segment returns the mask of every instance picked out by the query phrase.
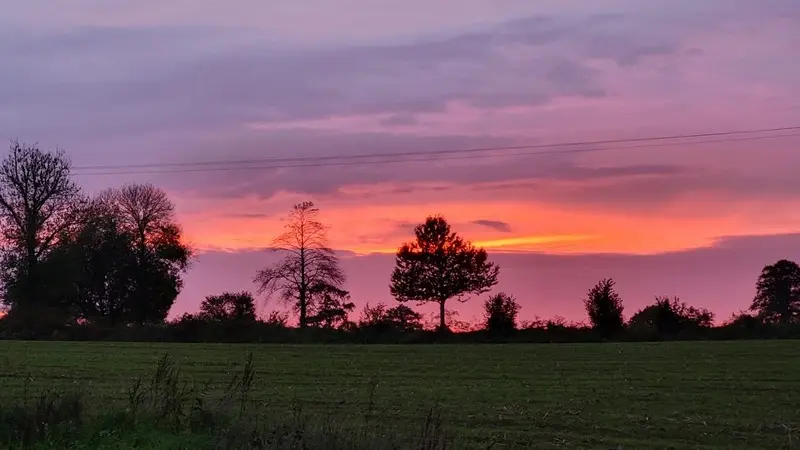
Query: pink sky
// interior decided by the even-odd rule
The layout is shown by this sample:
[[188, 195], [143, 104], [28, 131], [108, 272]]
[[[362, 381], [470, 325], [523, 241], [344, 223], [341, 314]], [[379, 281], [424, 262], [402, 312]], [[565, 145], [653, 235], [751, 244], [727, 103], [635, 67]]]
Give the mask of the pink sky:
[[[485, 147], [628, 138], [800, 125], [800, 63], [794, 56], [800, 43], [800, 4], [792, 0], [619, 1], [506, 1], [460, 0], [388, 2], [371, 0], [235, 2], [144, 1], [134, 7], [97, 0], [78, 0], [63, 8], [33, 0], [7, 7], [0, 19], [0, 53], [7, 69], [0, 73], [0, 135], [67, 149], [81, 182], [90, 192], [126, 181], [151, 181], [165, 188], [175, 200], [187, 236], [200, 252], [172, 314], [194, 310], [205, 295], [225, 290], [255, 289], [250, 279], [269, 258], [259, 253], [280, 230], [280, 220], [294, 201], [315, 200], [330, 228], [331, 245], [343, 252], [349, 287], [357, 303], [392, 300], [387, 290], [393, 251], [428, 214], [442, 213], [465, 238], [486, 246], [501, 265], [500, 289], [515, 294], [523, 304], [523, 317], [560, 315], [582, 321], [581, 296], [600, 278], [614, 276], [631, 314], [657, 295], [680, 295], [685, 301], [713, 309], [721, 319], [749, 305], [758, 271], [766, 264], [800, 254], [799, 136], [732, 142], [646, 146], [619, 145], [591, 153], [501, 156], [467, 160], [295, 169], [149, 174], [129, 169], [114, 175], [88, 175], [87, 165], [158, 164], [296, 156], [319, 157], [364, 153], [428, 152]], [[465, 319], [479, 314], [479, 301], [457, 306]]]

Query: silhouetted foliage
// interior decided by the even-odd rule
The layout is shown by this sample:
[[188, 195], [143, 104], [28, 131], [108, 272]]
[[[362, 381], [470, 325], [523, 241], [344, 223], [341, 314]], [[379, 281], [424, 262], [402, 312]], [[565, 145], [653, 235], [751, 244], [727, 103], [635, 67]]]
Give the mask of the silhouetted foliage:
[[64, 286], [64, 293], [70, 297], [71, 303], [75, 305], [81, 318], [92, 321], [104, 321], [110, 324], [115, 324], [129, 319], [136, 285], [135, 275], [138, 268], [138, 261], [133, 245], [134, 236], [124, 229], [120, 224], [120, 218], [110, 209], [101, 203], [93, 202], [80, 229], [72, 236], [65, 238], [64, 242], [52, 259], [69, 277], [70, 283]]
[[48, 292], [49, 274], [45, 272], [42, 264], [58, 246], [61, 238], [77, 223], [81, 213], [81, 202], [80, 189], [70, 178], [70, 163], [62, 151], [42, 151], [36, 146], [13, 141], [10, 145], [9, 152], [0, 164], [0, 223], [2, 234], [2, 268], [3, 302], [12, 309], [22, 307], [63, 306], [58, 304], [60, 298], [52, 298]]
[[391, 331], [409, 332], [423, 330], [422, 322], [423, 316], [407, 306], [402, 304], [389, 309], [385, 304], [381, 303], [372, 308], [369, 304], [364, 306], [359, 321], [359, 327], [375, 329], [379, 331]]
[[340, 290], [346, 277], [339, 267], [338, 260], [333, 250], [328, 245], [325, 233], [326, 228], [317, 218], [319, 211], [311, 201], [294, 205], [285, 226], [286, 231], [273, 241], [273, 250], [284, 255], [283, 259], [272, 267], [260, 270], [254, 281], [259, 285], [259, 293], [265, 293], [268, 298], [279, 292], [283, 300], [290, 302], [299, 314], [299, 326], [304, 329], [308, 324], [308, 319], [314, 299], [311, 290], [316, 286], [329, 286]]
[[757, 282], [757, 293], [749, 310], [756, 312], [763, 321], [772, 323], [776, 322], [783, 323], [800, 323], [800, 266], [793, 261], [785, 260], [780, 260], [774, 264], [765, 266]]
[[308, 319], [308, 325], [330, 329], [339, 328], [347, 322], [348, 315], [355, 307], [354, 303], [350, 302], [350, 297], [349, 292], [325, 283], [318, 283], [310, 287], [309, 292], [309, 296], [311, 299], [311, 313]]
[[676, 298], [672, 299], [665, 297], [656, 297], [656, 302], [652, 305], [646, 307], [634, 314], [629, 323], [629, 327], [633, 333], [650, 338], [663, 337], [674, 337], [684, 332], [713, 327], [714, 314], [706, 309], [692, 307]]
[[284, 328], [288, 328], [289, 315], [287, 312], [277, 311], [271, 311], [268, 315], [264, 322], [268, 325]]
[[0, 339], [45, 340], [71, 340], [75, 338], [71, 330], [81, 327], [76, 323], [73, 311], [60, 305], [56, 307], [41, 306], [34, 309], [23, 307], [10, 309], [8, 313], [0, 319]]
[[[106, 221], [106, 226], [113, 226], [115, 239], [120, 241], [112, 247], [119, 251], [120, 258], [134, 260], [127, 266], [128, 272], [120, 272], [116, 275], [130, 283], [125, 300], [127, 321], [136, 323], [153, 322], [162, 322], [184, 285], [180, 275], [187, 270], [193, 253], [189, 247], [182, 242], [181, 230], [174, 218], [174, 206], [163, 191], [149, 184], [130, 184], [117, 189], [109, 189], [100, 194], [95, 201], [96, 207], [114, 219]], [[123, 239], [128, 239], [127, 249], [120, 248]]]
[[[174, 218], [174, 207], [165, 192], [149, 184], [108, 189], [89, 202], [70, 178], [70, 163], [61, 151], [43, 152], [36, 147], [12, 141], [9, 154], [0, 163], [0, 234], [2, 297], [0, 304], [0, 339], [183, 341], [187, 342], [496, 342], [495, 335], [514, 331], [519, 306], [511, 295], [497, 294], [485, 302], [484, 332], [469, 322], [457, 320], [457, 311], [444, 308], [452, 297], [463, 302], [468, 295], [484, 293], [497, 283], [499, 268], [488, 260], [487, 253], [459, 237], [442, 217], [429, 217], [414, 229], [415, 241], [404, 244], [397, 252], [390, 291], [402, 303], [390, 309], [385, 305], [365, 306], [357, 328], [347, 317], [355, 307], [343, 286], [345, 278], [334, 252], [327, 245], [324, 226], [317, 220], [318, 211], [310, 201], [293, 206], [285, 232], [274, 240], [275, 250], [285, 256], [277, 265], [260, 271], [256, 278], [261, 293], [282, 295], [300, 315], [300, 330], [288, 326], [288, 313], [273, 311], [266, 320], [257, 320], [253, 296], [246, 292], [207, 296], [198, 314], [184, 314], [178, 321], [164, 320], [182, 287], [181, 275], [188, 267], [193, 252], [181, 239], [181, 230]], [[800, 338], [800, 266], [791, 261], [781, 260], [762, 269], [750, 313], [737, 314], [721, 326], [713, 326], [713, 313], [663, 296], [631, 317], [628, 332], [618, 333], [623, 329], [622, 303], [611, 280], [603, 280], [590, 291], [585, 303], [593, 328], [558, 317], [525, 323], [516, 334], [502, 339], [512, 342], [587, 342], [611, 337], [622, 340]], [[438, 302], [440, 313], [423, 326], [423, 316], [406, 305], [405, 301]], [[446, 328], [449, 323], [455, 334], [429, 332]]]
[[521, 307], [513, 296], [503, 293], [499, 293], [492, 296], [485, 301], [484, 306], [485, 329], [490, 333], [496, 335], [507, 335], [513, 333], [516, 329], [516, 318]]
[[[460, 314], [458, 310], [448, 309], [445, 312], [446, 323], [447, 325], [446, 331], [450, 333], [469, 333], [480, 330], [483, 328], [481, 323], [474, 321], [460, 319]], [[431, 320], [426, 321], [422, 328], [439, 332], [443, 331], [440, 325], [440, 314], [432, 315]]]
[[587, 297], [584, 302], [590, 321], [593, 327], [602, 337], [606, 338], [611, 337], [623, 329], [624, 325], [623, 310], [624, 310], [620, 296], [615, 292], [614, 288], [615, 282], [611, 279], [604, 279], [599, 282], [588, 292]]
[[253, 295], [248, 292], [241, 292], [233, 293], [227, 292], [219, 295], [208, 296], [200, 305], [200, 316], [207, 320], [222, 322], [251, 322], [256, 320], [256, 313]]
[[752, 329], [757, 327], [761, 324], [761, 320], [756, 316], [746, 313], [748, 312], [741, 311], [732, 315], [730, 319], [726, 321], [723, 325], [724, 326], [740, 327], [748, 329]]
[[477, 295], [486, 292], [497, 283], [499, 268], [489, 261], [485, 250], [476, 248], [453, 232], [445, 219], [439, 216], [428, 217], [424, 223], [415, 227], [415, 241], [403, 244], [396, 254], [395, 266], [391, 280], [391, 293], [399, 301], [437, 302], [440, 306], [439, 321], [439, 330], [447, 330], [445, 307], [447, 301], [454, 298], [460, 301], [466, 301], [469, 294]]
[[387, 306], [383, 303], [379, 303], [373, 307], [368, 303], [362, 308], [358, 323], [359, 327], [379, 327], [384, 323]]
[[384, 317], [384, 322], [391, 328], [396, 330], [409, 332], [412, 331], [418, 331], [422, 329], [422, 322], [423, 316], [409, 307], [401, 304], [387, 310]]

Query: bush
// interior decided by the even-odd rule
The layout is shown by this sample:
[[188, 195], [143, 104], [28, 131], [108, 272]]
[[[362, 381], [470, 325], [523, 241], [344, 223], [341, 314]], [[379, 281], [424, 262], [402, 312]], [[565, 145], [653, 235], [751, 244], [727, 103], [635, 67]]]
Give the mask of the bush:
[[642, 309], [633, 316], [628, 325], [633, 336], [650, 340], [679, 338], [683, 336], [696, 337], [703, 334], [713, 326], [713, 313], [705, 309], [692, 307], [681, 301], [677, 298], [657, 297], [655, 303]]
[[503, 293], [499, 293], [487, 299], [484, 304], [484, 316], [485, 320], [484, 325], [486, 331], [492, 335], [509, 335], [514, 333], [517, 327], [516, 320], [518, 313], [521, 308], [513, 296]]
[[618, 333], [624, 328], [623, 307], [621, 298], [614, 289], [615, 282], [611, 279], [603, 279], [588, 292], [587, 297], [584, 302], [588, 315], [594, 329], [604, 338], [608, 338], [612, 337]]

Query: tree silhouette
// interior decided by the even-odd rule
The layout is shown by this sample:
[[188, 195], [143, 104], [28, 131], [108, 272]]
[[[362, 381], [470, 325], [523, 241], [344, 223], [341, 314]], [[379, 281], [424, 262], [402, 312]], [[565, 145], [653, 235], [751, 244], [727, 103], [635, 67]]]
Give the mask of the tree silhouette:
[[615, 282], [611, 279], [603, 279], [589, 291], [587, 297], [584, 301], [585, 306], [593, 327], [597, 331], [604, 337], [610, 337], [617, 333], [624, 327], [623, 308], [622, 301], [619, 295], [615, 292], [614, 288]]
[[795, 262], [783, 259], [765, 267], [760, 275], [756, 285], [757, 293], [749, 310], [755, 311], [766, 322], [795, 323], [800, 322], [800, 267]]
[[61, 245], [53, 260], [67, 275], [69, 281], [62, 288], [65, 293], [71, 291], [71, 302], [76, 308], [80, 318], [94, 322], [101, 321], [113, 325], [130, 318], [131, 298], [137, 289], [135, 275], [138, 269], [138, 260], [133, 245], [134, 237], [121, 227], [119, 218], [103, 204], [93, 202], [87, 210], [84, 222], [74, 235], [64, 239], [66, 244]]
[[289, 314], [288, 312], [274, 310], [269, 313], [267, 317], [264, 321], [265, 324], [276, 327], [281, 328], [288, 328]]
[[487, 299], [484, 304], [485, 329], [492, 334], [502, 335], [511, 333], [516, 330], [516, 321], [517, 315], [521, 307], [513, 296], [503, 293], [499, 293]]
[[339, 267], [338, 260], [333, 250], [328, 245], [325, 232], [327, 228], [317, 219], [319, 211], [312, 202], [304, 202], [293, 206], [285, 226], [285, 232], [273, 241], [273, 251], [283, 254], [283, 259], [273, 266], [260, 270], [254, 280], [259, 286], [258, 292], [266, 294], [268, 298], [279, 292], [284, 301], [292, 303], [299, 315], [299, 328], [306, 328], [313, 299], [310, 291], [316, 286], [328, 286], [340, 289], [346, 277]]
[[4, 303], [12, 309], [18, 306], [29, 306], [33, 309], [53, 299], [43, 299], [43, 288], [48, 282], [48, 276], [42, 273], [42, 263], [59, 244], [59, 240], [79, 221], [82, 204], [79, 188], [70, 177], [71, 164], [62, 151], [42, 151], [36, 146], [12, 141], [7, 155], [0, 164], [0, 225], [2, 229], [2, 242]]
[[209, 296], [201, 303], [200, 310], [200, 316], [207, 320], [219, 322], [254, 322], [256, 318], [254, 299], [251, 293], [242, 291], [244, 292], [232, 293], [227, 292], [220, 295], [215, 295]]
[[486, 292], [497, 283], [499, 269], [494, 263], [488, 262], [486, 251], [474, 247], [451, 230], [450, 226], [444, 218], [439, 216], [427, 217], [425, 222], [415, 227], [416, 241], [403, 244], [396, 254], [395, 268], [391, 278], [391, 293], [399, 301], [435, 302], [439, 304], [439, 330], [447, 330], [445, 307], [446, 302], [452, 298], [464, 302], [469, 294], [477, 295]]
[[163, 321], [182, 288], [183, 284], [180, 274], [187, 270], [193, 254], [192, 249], [182, 241], [182, 232], [174, 217], [174, 206], [164, 191], [150, 184], [129, 184], [120, 188], [104, 190], [95, 201], [113, 216], [121, 232], [130, 237], [130, 249], [135, 254], [136, 263], [130, 275], [132, 281], [127, 310], [128, 320], [138, 323]]
[[379, 303], [373, 307], [368, 304], [363, 307], [358, 326], [366, 328], [373, 328], [381, 330], [413, 331], [421, 330], [423, 327], [422, 321], [424, 316], [403, 304], [401, 304], [389, 309], [384, 303]]
[[100, 201], [114, 206], [122, 226], [135, 237], [137, 251], [141, 260], [146, 258], [148, 247], [148, 242], [165, 228], [174, 223], [174, 205], [164, 191], [150, 184], [128, 184], [119, 188], [107, 190], [101, 193], [99, 197]]
[[629, 327], [634, 333], [656, 337], [673, 337], [684, 331], [710, 328], [713, 324], [714, 315], [709, 310], [690, 306], [676, 297], [671, 299], [665, 296], [657, 297], [655, 303], [644, 308], [632, 316], [629, 322]]
[[424, 316], [405, 305], [401, 304], [387, 310], [383, 321], [391, 328], [402, 331], [417, 331], [423, 329], [422, 321]]
[[362, 308], [358, 323], [359, 327], [381, 327], [384, 323], [387, 306], [383, 303], [379, 303], [373, 307], [368, 303]]
[[350, 302], [350, 297], [349, 292], [328, 284], [322, 283], [317, 283], [309, 288], [309, 295], [311, 299], [310, 308], [311, 313], [307, 321], [311, 325], [329, 329], [338, 328], [347, 322], [348, 315], [355, 307], [354, 303]]

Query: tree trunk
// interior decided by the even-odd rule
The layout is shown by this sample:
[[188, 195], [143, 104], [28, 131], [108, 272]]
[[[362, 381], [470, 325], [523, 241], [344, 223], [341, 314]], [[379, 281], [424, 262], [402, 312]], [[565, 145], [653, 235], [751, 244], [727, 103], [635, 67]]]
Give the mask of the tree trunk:
[[23, 295], [23, 301], [29, 306], [35, 309], [37, 305], [42, 305], [43, 299], [39, 296], [38, 270], [37, 260], [34, 255], [35, 249], [27, 256], [27, 274], [25, 274], [26, 278], [24, 281], [25, 287], [25, 291]]
[[439, 331], [444, 331], [447, 329], [445, 317], [445, 303], [444, 299], [439, 301], [440, 305], [440, 323], [438, 332]]
[[299, 301], [299, 308], [300, 312], [299, 323], [299, 328], [306, 328], [307, 324], [307, 296], [308, 284], [306, 276], [306, 262], [305, 247], [300, 247], [300, 278]]
[[301, 287], [299, 294], [299, 328], [306, 328], [307, 324], [307, 307], [306, 294], [305, 289]]

